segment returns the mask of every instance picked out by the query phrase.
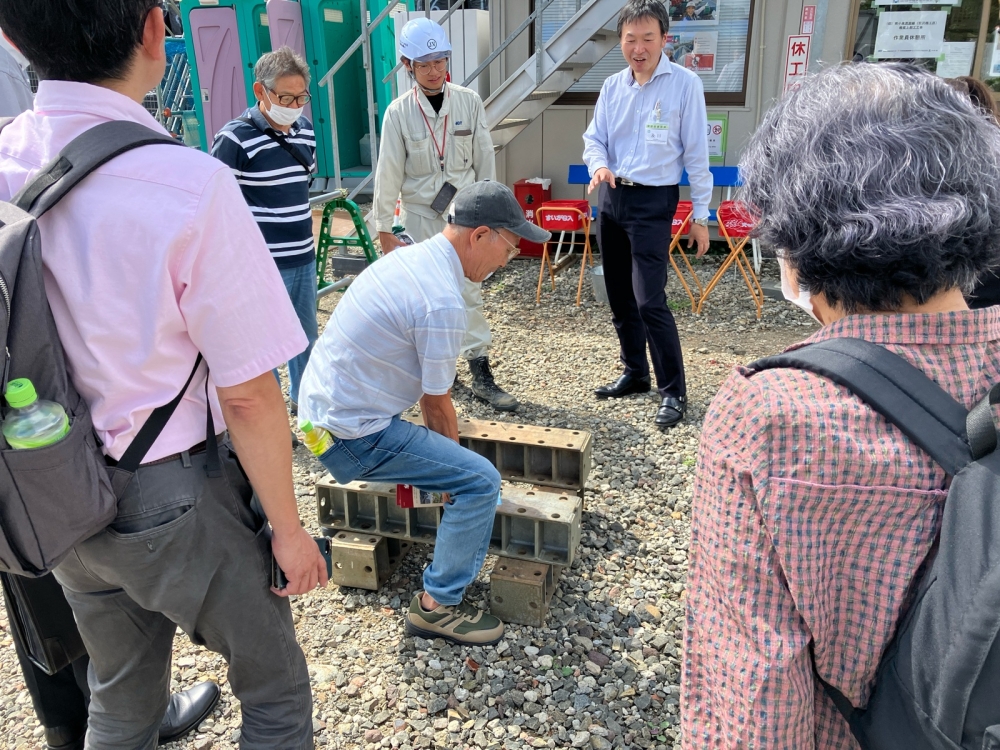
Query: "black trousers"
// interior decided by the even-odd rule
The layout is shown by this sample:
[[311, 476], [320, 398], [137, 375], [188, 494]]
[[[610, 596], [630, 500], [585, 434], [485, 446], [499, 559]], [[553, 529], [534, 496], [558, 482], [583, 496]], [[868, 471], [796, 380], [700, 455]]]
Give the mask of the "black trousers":
[[613, 321], [620, 342], [622, 363], [627, 374], [639, 377], [649, 376], [646, 348], [648, 344], [659, 396], [686, 397], [686, 389], [682, 353], [676, 323], [667, 305], [665, 290], [672, 219], [678, 202], [679, 190], [677, 186], [645, 187], [619, 185], [614, 189], [602, 182], [599, 194], [599, 220], [597, 234]]
[[[88, 715], [89, 691], [87, 680], [89, 657], [85, 654], [51, 676], [34, 664], [28, 657], [26, 644], [22, 643], [21, 633], [17, 627], [11, 627], [15, 650], [34, 709], [41, 724], [48, 728], [64, 727], [83, 731], [86, 726]], [[51, 574], [37, 579], [21, 579], [22, 589], [32, 597], [41, 610], [47, 608], [52, 618], [68, 618], [67, 627], [72, 624], [72, 614], [61, 587]], [[0, 573], [6, 608], [10, 619], [14, 608], [8, 575]]]

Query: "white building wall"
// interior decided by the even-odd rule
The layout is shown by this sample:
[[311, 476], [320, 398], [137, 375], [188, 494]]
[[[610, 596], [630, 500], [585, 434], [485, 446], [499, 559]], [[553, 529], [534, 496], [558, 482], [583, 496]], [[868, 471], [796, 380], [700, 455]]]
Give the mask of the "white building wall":
[[[799, 34], [803, 5], [817, 5], [817, 21], [810, 52], [810, 70], [814, 71], [825, 65], [841, 61], [846, 46], [850, 4], [845, 0], [755, 0], [751, 25], [752, 32], [748, 58], [746, 106], [708, 106], [708, 112], [727, 114], [729, 121], [725, 165], [736, 166], [749, 137], [755, 130], [761, 115], [780, 95], [783, 87], [785, 56], [788, 35]], [[568, 184], [567, 176], [569, 164], [582, 164], [583, 134], [593, 114], [593, 107], [582, 105], [554, 105], [515, 138], [497, 157], [498, 178], [510, 185], [516, 180], [532, 177], [544, 177], [552, 179], [552, 197], [556, 199], [587, 198], [585, 186]], [[501, 0], [496, 4], [504, 6], [502, 24], [495, 24], [495, 35], [503, 29], [513, 30], [527, 15], [528, 0]], [[524, 40], [516, 49], [508, 48], [506, 63], [511, 71], [527, 57], [527, 33]], [[715, 199], [722, 197], [717, 189]]]

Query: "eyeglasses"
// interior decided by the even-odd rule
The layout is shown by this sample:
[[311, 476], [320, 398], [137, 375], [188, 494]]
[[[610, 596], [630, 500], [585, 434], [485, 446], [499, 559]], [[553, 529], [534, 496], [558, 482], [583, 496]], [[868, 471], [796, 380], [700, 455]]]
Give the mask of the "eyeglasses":
[[269, 90], [276, 95], [278, 104], [284, 107], [289, 107], [294, 106], [299, 107], [303, 107], [311, 101], [311, 96], [308, 94], [297, 95], [286, 94], [280, 95], [275, 91]]
[[413, 62], [413, 70], [422, 73], [432, 70], [435, 72], [442, 72], [447, 69], [448, 59], [446, 58], [443, 58], [428, 62]]
[[509, 261], [516, 257], [520, 252], [520, 248], [515, 245], [508, 240], [497, 230], [496, 232], [504, 241], [511, 248], [508, 252], [508, 256], [507, 260]]

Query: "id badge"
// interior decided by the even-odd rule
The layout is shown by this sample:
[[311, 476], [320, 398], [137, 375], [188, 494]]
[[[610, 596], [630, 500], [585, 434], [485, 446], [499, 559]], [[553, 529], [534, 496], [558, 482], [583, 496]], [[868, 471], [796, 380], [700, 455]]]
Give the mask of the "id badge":
[[648, 122], [645, 129], [646, 139], [646, 143], [665, 143], [668, 141], [669, 129], [669, 124], [664, 122], [655, 122]]

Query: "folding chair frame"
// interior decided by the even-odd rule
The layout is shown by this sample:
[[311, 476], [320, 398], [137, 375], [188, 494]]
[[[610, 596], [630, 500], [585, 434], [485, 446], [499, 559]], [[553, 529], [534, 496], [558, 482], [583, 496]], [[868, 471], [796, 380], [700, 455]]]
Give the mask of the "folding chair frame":
[[[701, 299], [705, 293], [699, 278], [687, 255], [681, 246], [681, 242], [693, 219], [693, 210], [682, 221], [681, 225], [671, 239], [668, 252], [668, 258], [678, 278], [690, 299], [692, 312], [698, 312]], [[675, 249], [680, 255], [699, 291], [697, 297], [692, 291], [674, 257]]]
[[[583, 249], [576, 302], [577, 307], [581, 305], [584, 276], [587, 265], [594, 266], [590, 240], [590, 231], [591, 219], [589, 215], [578, 209], [568, 206], [548, 206], [542, 205], [535, 210], [535, 221], [540, 227], [542, 223], [541, 217], [544, 213], [553, 212], [565, 213], [570, 211], [576, 213], [580, 217], [581, 227], [573, 231], [574, 236], [578, 231], [584, 233], [584, 239], [580, 241], [574, 239], [569, 242], [570, 247], [579, 244], [583, 244]], [[548, 269], [551, 287], [554, 292], [555, 286], [555, 274], [560, 271], [571, 263], [574, 252], [571, 248], [564, 259], [558, 264], [554, 265], [549, 255], [549, 246], [554, 240], [549, 240], [543, 244], [542, 256], [536, 295], [536, 304], [539, 304], [546, 269]], [[558, 244], [561, 249], [565, 232], [569, 230], [561, 232]]]
[[720, 234], [725, 238], [730, 249], [729, 255], [707, 284], [701, 297], [696, 312], [701, 313], [706, 298], [719, 282], [731, 265], [735, 262], [743, 276], [756, 308], [757, 318], [761, 318], [764, 299], [764, 294], [758, 278], [745, 252], [746, 245], [750, 242], [750, 237], [731, 237], [726, 229], [724, 222], [720, 219], [718, 225]]

